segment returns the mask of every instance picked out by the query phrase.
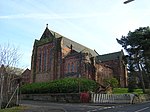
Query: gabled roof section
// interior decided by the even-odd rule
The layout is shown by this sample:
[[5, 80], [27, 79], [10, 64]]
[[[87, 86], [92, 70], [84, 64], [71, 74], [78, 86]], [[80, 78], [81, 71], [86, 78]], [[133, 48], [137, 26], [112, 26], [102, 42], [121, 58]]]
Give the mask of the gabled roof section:
[[64, 46], [70, 48], [71, 44], [72, 45], [72, 49], [78, 52], [78, 53], [82, 52], [83, 53], [85, 51], [89, 51], [90, 54], [92, 54], [92, 56], [97, 56], [97, 53], [93, 50], [91, 50], [91, 49], [84, 46], [76, 42], [65, 37], [62, 37]]
[[46, 28], [40, 39], [40, 40], [48, 38], [54, 38], [54, 36], [48, 28], [47, 26]]
[[40, 39], [41, 41], [41, 39], [50, 38], [58, 38], [63, 37], [61, 35], [53, 31], [48, 29], [48, 23], [47, 26], [45, 30]]
[[104, 61], [106, 61], [113, 60], [122, 58], [123, 54], [124, 56], [123, 50], [120, 51], [111, 53], [102, 55], [100, 55], [96, 57], [98, 61], [99, 60], [103, 62]]
[[53, 40], [58, 39], [56, 38], [62, 39], [59, 37], [63, 37], [61, 35], [53, 31], [48, 29], [48, 23], [47, 26], [40, 39], [41, 40], [35, 40], [34, 46], [41, 46], [48, 43], [53, 42]]
[[61, 38], [63, 40], [63, 44], [64, 46], [69, 48], [72, 44], [72, 49], [78, 52], [78, 53], [81, 52], [86, 51], [84, 50], [89, 51], [89, 53], [93, 56], [97, 56], [97, 53], [95, 51], [88, 48], [78, 43], [63, 36], [53, 31], [48, 29], [48, 23], [47, 26], [45, 30], [40, 39], [41, 40], [50, 39], [48, 40], [53, 40], [55, 38]]

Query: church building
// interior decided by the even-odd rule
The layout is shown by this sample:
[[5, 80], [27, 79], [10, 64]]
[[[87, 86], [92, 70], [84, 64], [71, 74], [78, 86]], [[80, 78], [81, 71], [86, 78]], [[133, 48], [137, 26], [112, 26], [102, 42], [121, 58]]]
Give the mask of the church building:
[[[44, 32], [39, 40], [35, 40], [32, 53], [31, 68], [31, 75], [30, 82], [45, 82], [67, 77], [83, 77], [85, 78], [94, 80], [101, 84], [103, 84], [103, 79], [114, 77], [114, 73], [118, 71], [114, 71], [114, 69], [113, 64], [105, 63], [105, 61], [101, 59], [104, 56], [98, 55], [98, 54], [95, 50], [91, 50], [91, 49], [80, 44], [55, 32], [48, 29], [48, 24]], [[117, 73], [119, 74], [115, 73], [118, 76], [115, 78], [122, 79], [117, 77], [124, 77], [123, 80], [118, 81], [123, 81], [123, 84], [121, 85], [121, 82], [120, 82], [120, 86], [122, 86], [126, 87], [125, 81], [126, 83], [126, 73], [124, 72], [121, 72]], [[123, 62], [119, 61], [121, 65], [117, 66], [121, 66], [121, 70], [124, 71], [126, 70], [125, 66], [122, 66]]]

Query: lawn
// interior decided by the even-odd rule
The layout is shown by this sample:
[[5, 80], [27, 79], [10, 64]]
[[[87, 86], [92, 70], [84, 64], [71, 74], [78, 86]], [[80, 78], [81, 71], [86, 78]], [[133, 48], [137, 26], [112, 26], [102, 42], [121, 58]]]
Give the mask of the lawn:
[[[129, 92], [128, 93], [128, 88], [114, 88], [113, 90], [113, 94], [128, 94]], [[138, 94], [143, 94], [142, 89], [135, 89], [133, 93]]]
[[28, 108], [24, 106], [16, 106], [18, 107], [14, 107], [5, 109], [1, 109], [0, 112], [20, 112]]

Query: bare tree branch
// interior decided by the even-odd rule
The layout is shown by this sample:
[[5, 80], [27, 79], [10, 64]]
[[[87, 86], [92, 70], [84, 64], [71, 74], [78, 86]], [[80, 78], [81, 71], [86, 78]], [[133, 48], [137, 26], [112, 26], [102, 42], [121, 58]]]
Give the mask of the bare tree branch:
[[18, 53], [18, 48], [13, 47], [15, 46], [10, 46], [8, 43], [7, 45], [5, 44], [4, 46], [0, 45], [0, 67], [2, 64], [6, 67], [13, 67], [17, 65], [21, 55]]
[[[8, 97], [10, 94], [10, 93], [14, 91], [14, 86], [15, 88], [18, 82], [15, 82], [19, 79], [18, 78], [16, 75], [17, 72], [22, 70], [16, 67], [18, 63], [21, 56], [18, 52], [18, 48], [13, 47], [15, 46], [10, 46], [10, 44], [5, 44], [4, 46], [0, 45], [0, 86], [1, 90], [0, 88], [1, 93], [0, 102], [0, 109], [2, 105], [1, 105], [3, 101], [6, 103], [7, 103], [7, 98], [4, 97]], [[1, 70], [3, 66], [4, 69], [5, 67], [5, 72]], [[21, 74], [21, 73], [22, 72], [18, 73]]]

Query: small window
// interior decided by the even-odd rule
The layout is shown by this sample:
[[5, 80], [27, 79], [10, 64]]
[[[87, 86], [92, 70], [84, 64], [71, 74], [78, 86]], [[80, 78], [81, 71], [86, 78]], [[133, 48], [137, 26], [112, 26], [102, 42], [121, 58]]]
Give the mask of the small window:
[[71, 69], [72, 67], [71, 72], [74, 72], [74, 63], [72, 61], [72, 65]]
[[70, 72], [70, 63], [68, 63], [68, 72]]

